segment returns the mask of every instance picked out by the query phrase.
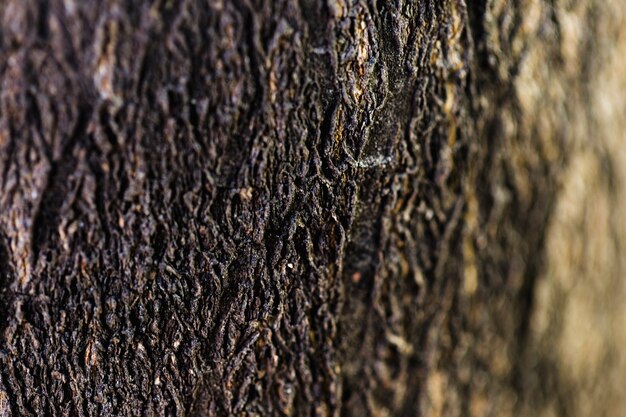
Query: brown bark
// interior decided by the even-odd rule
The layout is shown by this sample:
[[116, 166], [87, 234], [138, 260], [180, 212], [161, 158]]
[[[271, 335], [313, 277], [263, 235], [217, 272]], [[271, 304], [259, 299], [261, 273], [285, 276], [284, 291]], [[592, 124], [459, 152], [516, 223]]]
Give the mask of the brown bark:
[[[624, 154], [618, 152], [623, 99], [608, 92], [624, 84], [614, 52], [624, 51], [624, 7], [617, 1], [413, 1], [211, 0], [141, 1], [7, 0], [0, 2], [0, 324], [0, 415], [251, 415], [494, 416], [558, 412], [564, 415], [586, 415], [570, 393], [585, 393], [584, 372], [569, 376], [567, 368], [585, 355], [584, 348], [569, 362], [550, 352], [581, 340], [567, 338], [567, 318], [550, 304], [569, 300], [558, 284], [578, 274], [590, 278], [585, 261], [567, 270], [562, 252], [603, 224], [598, 243], [611, 248], [600, 280], [619, 295], [625, 225], [619, 220]], [[579, 229], [573, 226], [586, 215], [567, 212], [574, 167], [593, 167], [577, 207], [597, 201], [605, 205]], [[594, 368], [597, 373], [624, 362], [614, 349], [618, 339], [611, 332]], [[605, 384], [605, 414], [616, 413], [615, 378]], [[621, 304], [616, 300], [607, 320], [619, 321]], [[594, 307], [611, 298], [609, 291], [595, 296]]]

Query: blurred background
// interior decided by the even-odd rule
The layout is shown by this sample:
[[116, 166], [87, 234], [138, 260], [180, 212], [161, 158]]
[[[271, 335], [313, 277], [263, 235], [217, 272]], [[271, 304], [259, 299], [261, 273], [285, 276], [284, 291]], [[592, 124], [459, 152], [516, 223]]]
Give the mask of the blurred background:
[[[562, 191], [557, 202], [547, 241], [547, 269], [543, 278], [538, 281], [535, 312], [531, 326], [532, 343], [527, 355], [527, 365], [532, 369], [528, 383], [532, 385], [534, 398], [527, 402], [527, 415], [554, 416], [626, 416], [626, 109], [626, 1], [606, 1], [591, 11], [602, 16], [598, 30], [597, 48], [590, 64], [596, 67], [587, 90], [591, 101], [588, 105], [587, 124], [572, 117], [572, 140], [576, 141], [575, 150], [565, 173]], [[583, 37], [588, 28], [575, 18], [576, 8], [592, 6], [572, 2], [572, 16], [560, 16], [565, 37]]]

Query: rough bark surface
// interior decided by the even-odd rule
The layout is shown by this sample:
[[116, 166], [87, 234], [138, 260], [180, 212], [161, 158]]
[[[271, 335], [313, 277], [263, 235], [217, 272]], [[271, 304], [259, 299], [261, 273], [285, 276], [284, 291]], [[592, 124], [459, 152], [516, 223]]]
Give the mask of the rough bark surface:
[[[617, 89], [625, 85], [616, 53], [625, 53], [624, 7], [619, 0], [540, 1], [464, 0], [367, 1], [351, 0], [192, 0], [156, 1], [1, 0], [0, 11], [0, 416], [192, 415], [415, 416], [589, 415], [573, 393], [587, 392], [581, 357], [588, 351], [566, 348], [578, 340], [562, 308], [573, 288], [571, 276], [593, 277], [593, 251], [580, 261], [572, 241], [594, 235], [594, 227], [602, 226], [596, 247], [609, 247], [598, 281], [610, 283], [579, 316], [587, 318], [610, 293], [623, 294], [622, 238], [626, 233], [619, 211], [626, 158], [619, 145], [626, 127], [620, 120], [626, 106]], [[597, 350], [594, 372], [626, 368], [615, 346]], [[617, 415], [619, 375], [604, 386], [604, 415]], [[626, 316], [616, 300], [607, 320]], [[566, 208], [599, 207], [591, 215]], [[617, 341], [608, 330], [603, 341]]]

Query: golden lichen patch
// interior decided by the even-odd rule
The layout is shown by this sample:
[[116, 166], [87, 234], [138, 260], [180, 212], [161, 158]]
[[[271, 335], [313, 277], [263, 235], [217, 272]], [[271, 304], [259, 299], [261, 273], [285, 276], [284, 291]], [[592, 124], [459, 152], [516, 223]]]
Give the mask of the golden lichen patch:
[[342, 140], [344, 135], [344, 131], [345, 123], [343, 116], [344, 116], [344, 111], [343, 106], [339, 105], [335, 114], [334, 124], [333, 128], [334, 130], [334, 134], [333, 136], [335, 144], [339, 144]]
[[461, 87], [457, 80], [458, 74], [464, 70], [465, 66], [463, 55], [465, 52], [466, 47], [461, 41], [464, 28], [464, 22], [460, 11], [457, 4], [453, 3], [450, 7], [449, 12], [447, 28], [446, 47], [445, 57], [441, 49], [441, 42], [437, 41], [436, 45], [431, 55], [431, 65], [435, 65], [443, 75], [445, 82], [445, 100], [443, 103], [442, 108], [448, 122], [448, 145], [453, 148], [456, 143], [457, 137], [457, 125], [458, 127], [457, 115], [459, 104], [459, 97], [464, 93], [456, 91]]
[[463, 280], [463, 291], [469, 295], [473, 295], [476, 291], [478, 287], [478, 271], [476, 265], [476, 259], [473, 245], [469, 237], [465, 237], [463, 244], [464, 269]]
[[98, 360], [98, 355], [97, 348], [95, 345], [95, 340], [91, 339], [87, 344], [84, 357], [85, 364], [90, 367], [96, 365]]
[[11, 217], [13, 221], [12, 230], [15, 231], [16, 236], [13, 237], [11, 245], [11, 250], [14, 254], [14, 260], [17, 268], [18, 280], [18, 286], [21, 290], [25, 289], [31, 277], [31, 249], [31, 235], [23, 229], [23, 215], [19, 215], [15, 212]]
[[11, 411], [9, 399], [7, 394], [5, 390], [0, 390], [0, 417], [10, 417], [11, 415]]
[[424, 414], [428, 417], [438, 417], [443, 416], [444, 408], [446, 400], [447, 378], [444, 373], [436, 370], [433, 370], [429, 375], [426, 385], [426, 387], [428, 402], [427, 412]]
[[488, 406], [489, 404], [488, 400], [486, 396], [482, 394], [475, 394], [471, 396], [469, 408], [470, 408], [470, 417], [482, 417], [487, 415]]
[[117, 108], [121, 103], [121, 99], [114, 90], [114, 74], [116, 63], [116, 57], [115, 53], [117, 42], [119, 27], [119, 23], [113, 19], [103, 23], [98, 29], [96, 35], [95, 51], [96, 61], [95, 70], [93, 79], [96, 88], [103, 100], [110, 100]]
[[578, 62], [581, 56], [581, 48], [584, 44], [583, 42], [585, 34], [586, 28], [585, 22], [583, 18], [586, 11], [583, 8], [589, 7], [582, 2], [573, 10], [566, 10], [562, 8], [557, 9], [560, 26], [560, 48], [562, 56], [566, 64], [565, 68], [569, 75], [574, 77], [577, 75], [576, 71], [579, 66]]
[[353, 91], [353, 95], [356, 102], [360, 103], [364, 92], [367, 88], [366, 83], [366, 65], [369, 58], [369, 50], [370, 50], [367, 27], [364, 16], [360, 14], [359, 15], [356, 21], [356, 40], [357, 44], [356, 67], [358, 76], [355, 83]]
[[464, 66], [463, 53], [465, 52], [465, 48], [461, 41], [461, 37], [464, 30], [464, 22], [461, 16], [461, 13], [456, 3], [452, 3], [449, 19], [449, 26], [447, 40], [448, 55], [446, 58], [447, 62], [446, 64], [448, 71], [455, 72], [461, 70]]
[[453, 83], [447, 82], [446, 85], [446, 101], [444, 105], [444, 111], [448, 120], [448, 144], [451, 148], [455, 145], [456, 141], [457, 124], [455, 115], [454, 114], [454, 110], [455, 104], [457, 100], [455, 91], [456, 87]]
[[270, 100], [271, 104], [276, 102], [276, 97], [278, 89], [277, 72], [276, 70], [272, 70], [269, 72], [268, 79], [268, 84], [269, 90]]
[[344, 17], [345, 11], [346, 6], [343, 0], [330, 0], [328, 3], [328, 7], [331, 14], [335, 19], [340, 19]]
[[399, 335], [391, 333], [390, 331], [387, 331], [386, 336], [388, 342], [397, 348], [400, 353], [404, 355], [411, 355], [414, 351], [413, 345], [403, 337]]

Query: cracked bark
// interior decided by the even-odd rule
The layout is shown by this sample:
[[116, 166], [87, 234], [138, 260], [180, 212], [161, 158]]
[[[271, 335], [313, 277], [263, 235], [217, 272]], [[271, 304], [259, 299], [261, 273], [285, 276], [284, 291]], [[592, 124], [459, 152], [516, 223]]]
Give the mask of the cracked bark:
[[[575, 401], [563, 393], [577, 382], [564, 379], [534, 326], [536, 291], [552, 260], [547, 245], [572, 162], [580, 149], [616, 165], [623, 159], [606, 155], [611, 143], [584, 141], [602, 121], [591, 104], [597, 96], [589, 86], [601, 71], [602, 58], [616, 49], [624, 6], [608, 1], [319, 1], [219, 0], [141, 1], [5, 0], [0, 5], [0, 416], [37, 415], [356, 415], [528, 415], [552, 407], [576, 416]], [[598, 184], [620, 184], [620, 173], [600, 170]]]

